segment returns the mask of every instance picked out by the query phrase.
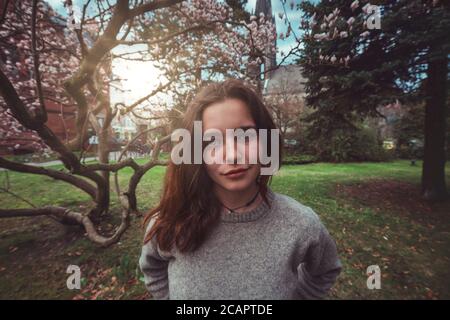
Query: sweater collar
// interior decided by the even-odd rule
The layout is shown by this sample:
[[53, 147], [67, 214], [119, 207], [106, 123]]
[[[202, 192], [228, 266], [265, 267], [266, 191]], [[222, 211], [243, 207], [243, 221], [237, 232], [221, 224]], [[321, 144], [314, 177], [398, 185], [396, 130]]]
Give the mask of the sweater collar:
[[221, 221], [229, 223], [233, 223], [246, 222], [253, 221], [258, 219], [265, 215], [271, 209], [275, 195], [273, 191], [268, 187], [267, 189], [266, 196], [270, 204], [270, 208], [264, 199], [258, 206], [253, 209], [249, 211], [243, 212], [232, 212], [230, 213], [226, 211], [221, 211]]

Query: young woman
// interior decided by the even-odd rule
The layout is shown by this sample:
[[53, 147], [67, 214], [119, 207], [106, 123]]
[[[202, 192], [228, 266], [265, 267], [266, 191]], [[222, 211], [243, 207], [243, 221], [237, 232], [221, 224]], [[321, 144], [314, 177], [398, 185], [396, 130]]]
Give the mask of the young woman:
[[[250, 162], [251, 142], [246, 141], [244, 146], [236, 147], [237, 143], [223, 139], [223, 160], [210, 164], [175, 164], [170, 160], [167, 170], [161, 202], [146, 217], [147, 227], [139, 263], [144, 276], [147, 289], [155, 299], [315, 299], [325, 297], [342, 269], [335, 243], [314, 211], [290, 197], [273, 192], [268, 185], [271, 176], [261, 175], [262, 162]], [[194, 121], [202, 121], [203, 132], [209, 129], [220, 130], [225, 135], [226, 129], [276, 129], [270, 114], [257, 94], [241, 81], [232, 79], [210, 85], [203, 89], [189, 106], [182, 126], [193, 134]], [[234, 149], [226, 149], [227, 143], [233, 143]], [[277, 146], [272, 146], [269, 139], [268, 151]], [[238, 162], [238, 156], [246, 160]]]

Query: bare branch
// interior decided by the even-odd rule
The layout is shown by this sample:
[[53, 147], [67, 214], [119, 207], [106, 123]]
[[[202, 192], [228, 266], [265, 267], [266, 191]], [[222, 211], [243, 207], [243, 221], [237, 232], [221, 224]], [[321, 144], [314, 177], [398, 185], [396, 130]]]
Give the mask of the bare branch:
[[32, 49], [33, 61], [34, 73], [36, 84], [38, 98], [40, 106], [40, 111], [38, 115], [39, 121], [43, 123], [47, 122], [47, 115], [45, 107], [43, 93], [39, 68], [39, 55], [36, 48], [36, 18], [37, 4], [37, 0], [33, 0], [32, 16], [31, 23], [31, 35]]
[[141, 5], [133, 9], [129, 10], [128, 14], [128, 18], [132, 18], [139, 15], [143, 14], [147, 12], [171, 6], [182, 2], [184, 0], [155, 0], [151, 2], [146, 4]]
[[0, 167], [14, 171], [18, 172], [34, 174], [43, 175], [59, 180], [64, 181], [84, 191], [91, 196], [94, 200], [96, 196], [96, 191], [94, 187], [89, 183], [83, 179], [77, 177], [71, 174], [60, 171], [42, 167], [28, 165], [20, 163], [13, 162], [1, 157], [0, 158]]
[[112, 244], [117, 242], [128, 227], [129, 225], [129, 214], [126, 212], [122, 212], [121, 219], [121, 223], [112, 236], [108, 237], [104, 237], [97, 232], [94, 225], [88, 216], [62, 207], [50, 206], [46, 206], [48, 207], [21, 209], [0, 209], [0, 218], [26, 217], [49, 216], [53, 217], [61, 221], [76, 223], [83, 226], [90, 240], [104, 247], [110, 246]]

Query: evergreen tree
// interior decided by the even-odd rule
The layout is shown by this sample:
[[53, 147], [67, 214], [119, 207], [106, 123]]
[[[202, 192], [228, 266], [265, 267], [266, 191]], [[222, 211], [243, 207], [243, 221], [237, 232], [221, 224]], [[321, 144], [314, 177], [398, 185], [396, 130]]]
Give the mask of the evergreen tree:
[[446, 1], [394, 0], [366, 1], [338, 0], [332, 1], [323, 0], [314, 2], [304, 1], [297, 7], [304, 11], [302, 57], [298, 62], [303, 68], [308, 81], [306, 88], [308, 94], [307, 103], [316, 109], [310, 118], [314, 125], [316, 137], [327, 138], [337, 130], [355, 131], [353, 123], [360, 118], [379, 115], [377, 108], [397, 99], [404, 104], [424, 102], [425, 108], [424, 135], [425, 139], [422, 181], [422, 194], [427, 199], [444, 199], [448, 197], [445, 180], [445, 146], [448, 85], [448, 59], [450, 51], [450, 3]]

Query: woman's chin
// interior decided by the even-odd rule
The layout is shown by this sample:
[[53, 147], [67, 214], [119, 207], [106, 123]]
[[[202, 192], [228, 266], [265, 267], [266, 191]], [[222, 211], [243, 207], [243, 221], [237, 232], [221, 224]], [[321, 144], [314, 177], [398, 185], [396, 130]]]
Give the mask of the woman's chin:
[[221, 187], [226, 190], [229, 191], [234, 192], [238, 192], [246, 190], [251, 187], [251, 185], [252, 181], [248, 181], [242, 180], [244, 181], [229, 181], [222, 183], [221, 182]]

